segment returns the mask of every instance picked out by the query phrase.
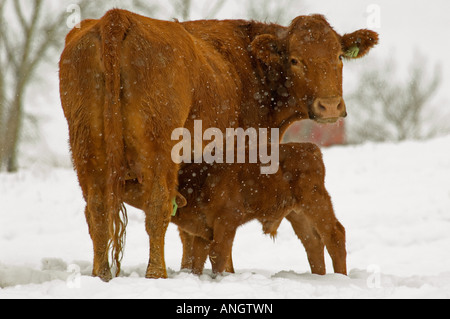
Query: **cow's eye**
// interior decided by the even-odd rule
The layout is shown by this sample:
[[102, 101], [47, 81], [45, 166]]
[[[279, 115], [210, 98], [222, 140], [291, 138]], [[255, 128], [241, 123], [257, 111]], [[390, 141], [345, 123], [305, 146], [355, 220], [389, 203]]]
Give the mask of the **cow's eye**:
[[291, 64], [294, 65], [298, 65], [299, 61], [297, 59], [293, 58], [292, 60], [291, 58]]

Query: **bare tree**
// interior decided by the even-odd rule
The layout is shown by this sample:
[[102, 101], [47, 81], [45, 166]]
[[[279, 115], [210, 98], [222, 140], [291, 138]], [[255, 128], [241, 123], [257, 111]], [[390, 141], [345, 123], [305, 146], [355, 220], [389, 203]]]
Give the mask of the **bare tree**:
[[[434, 114], [431, 108], [430, 101], [435, 96], [441, 82], [441, 76], [437, 65], [429, 77], [429, 70], [424, 58], [417, 55], [409, 67], [409, 77], [403, 81], [396, 80], [397, 76], [394, 60], [383, 62], [384, 67], [377, 66], [362, 73], [355, 91], [347, 97], [348, 107], [354, 106], [348, 111], [353, 115], [348, 122], [348, 139], [350, 143], [359, 143], [367, 140], [378, 141], [416, 139], [425, 138], [436, 135], [443, 127], [438, 124], [439, 119], [443, 114]], [[417, 63], [418, 59], [422, 63]]]
[[[18, 170], [17, 154], [23, 120], [25, 92], [30, 83], [39, 64], [45, 60], [52, 48], [61, 47], [64, 41], [64, 36], [68, 29], [66, 22], [68, 14], [65, 10], [56, 15], [50, 15], [45, 8], [49, 4], [47, 0], [3, 0], [0, 5], [0, 68], [2, 72], [0, 83], [0, 169], [5, 166], [9, 172]], [[90, 1], [82, 0], [78, 2], [79, 8], [85, 8]]]
[[183, 20], [188, 20], [190, 16], [190, 11], [192, 3], [192, 1], [190, 0], [177, 0], [176, 3], [177, 3], [174, 7], [179, 9], [177, 10]]
[[[3, 135], [4, 125], [4, 116], [6, 108], [5, 81], [7, 70], [2, 67], [8, 67], [6, 53], [3, 42], [0, 38], [0, 67], [2, 68], [2, 72], [0, 75], [0, 171], [2, 164], [2, 156], [4, 149]], [[5, 2], [0, 2], [0, 17], [3, 17], [3, 13], [5, 5]], [[0, 30], [2, 29], [4, 22], [0, 22]]]

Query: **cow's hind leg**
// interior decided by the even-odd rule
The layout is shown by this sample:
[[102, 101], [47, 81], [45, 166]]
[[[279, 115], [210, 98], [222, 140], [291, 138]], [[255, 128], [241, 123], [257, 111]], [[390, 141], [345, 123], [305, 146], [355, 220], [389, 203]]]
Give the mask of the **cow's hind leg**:
[[155, 181], [153, 184], [153, 191], [151, 192], [150, 201], [145, 209], [146, 219], [146, 230], [149, 236], [150, 242], [150, 254], [148, 268], [147, 266], [146, 278], [167, 278], [164, 254], [165, 234], [170, 220], [171, 210], [171, 205], [170, 198], [167, 191], [167, 188]]
[[[153, 175], [150, 180], [151, 184], [141, 184], [137, 181], [127, 181], [124, 196], [125, 202], [137, 208], [144, 210], [146, 217], [146, 230], [150, 239], [150, 256], [146, 276], [148, 278], [167, 278], [164, 260], [164, 237], [170, 220], [170, 216], [167, 211], [173, 212], [172, 201], [170, 201], [170, 207], [168, 207], [167, 202], [170, 197], [169, 194], [172, 193], [165, 184], [166, 181], [159, 179], [166, 175]], [[192, 249], [192, 243], [188, 241], [194, 238], [179, 228], [181, 237], [183, 244], [183, 257], [182, 268], [192, 269], [192, 261], [189, 265], [189, 260], [192, 254], [189, 250]]]
[[144, 207], [144, 211], [146, 215], [145, 225], [150, 241], [150, 253], [149, 262], [146, 274], [146, 278], [167, 278], [166, 268], [164, 254], [165, 236], [173, 209], [172, 203], [172, 199], [176, 197], [176, 190], [178, 166], [174, 164], [171, 160], [161, 156], [156, 156], [149, 166], [150, 170], [144, 172], [144, 181], [143, 185], [144, 189], [144, 194], [148, 194]]
[[93, 244], [94, 255], [93, 270], [92, 275], [100, 278], [104, 281], [108, 281], [112, 279], [110, 267], [108, 259], [109, 255], [109, 232], [107, 216], [103, 199], [103, 191], [97, 184], [93, 184], [89, 189], [86, 198], [87, 204], [85, 210], [85, 214], [89, 229], [89, 231]]

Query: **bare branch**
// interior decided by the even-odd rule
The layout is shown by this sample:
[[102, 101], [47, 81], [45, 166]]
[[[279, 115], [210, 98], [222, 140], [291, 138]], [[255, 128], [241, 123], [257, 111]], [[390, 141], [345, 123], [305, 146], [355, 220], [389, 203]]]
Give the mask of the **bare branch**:
[[[273, 2], [269, 0], [252, 0], [248, 2], [247, 9], [247, 15], [252, 19], [283, 24], [288, 22], [289, 15], [291, 12], [292, 8], [298, 7], [301, 1], [295, 0], [278, 0], [277, 2]], [[272, 3], [276, 3], [272, 5]]]
[[[4, 115], [6, 111], [6, 97], [5, 80], [4, 78], [6, 74], [7, 69], [6, 68], [7, 63], [4, 60], [4, 54], [3, 54], [5, 47], [4, 42], [3, 34], [6, 34], [5, 27], [6, 29], [6, 25], [4, 22], [0, 22], [0, 67], [2, 70], [2, 74], [0, 77], [0, 167], [1, 169], [3, 159], [4, 145], [4, 141], [3, 139], [5, 127], [4, 122]], [[0, 19], [3, 15], [4, 6], [6, 2], [2, 1], [0, 4]]]
[[149, 1], [141, 0], [133, 0], [133, 7], [140, 12], [145, 15], [150, 16], [154, 15], [158, 8], [158, 5], [153, 3]]
[[[21, 64], [21, 68], [26, 68], [26, 64], [29, 63], [28, 58], [31, 52], [31, 47], [33, 40], [34, 33], [37, 28], [37, 24], [40, 14], [42, 6], [42, 0], [35, 0], [34, 3], [34, 7], [33, 12], [29, 26], [24, 25], [25, 31], [26, 29], [25, 35], [23, 53]], [[18, 3], [18, 0], [14, 1]]]
[[183, 20], [188, 20], [190, 16], [191, 6], [192, 3], [191, 0], [181, 0], [180, 3], [181, 11], [181, 15]]
[[19, 21], [20, 25], [24, 30], [25, 33], [28, 33], [29, 31], [30, 26], [29, 26], [23, 13], [23, 12], [22, 8], [20, 4], [20, 0], [14, 0], [13, 2], [16, 15]]
[[[0, 22], [0, 43], [2, 43], [4, 48], [4, 51], [6, 55], [7, 59], [14, 69], [18, 69], [19, 67], [19, 63], [18, 58], [15, 53], [16, 51], [12, 44], [9, 35], [13, 33], [8, 33], [6, 24]], [[1, 73], [5, 74], [3, 68]]]
[[[349, 120], [349, 139], [353, 141], [373, 140], [377, 141], [384, 140], [397, 140], [414, 139], [427, 137], [436, 132], [433, 127], [440, 117], [435, 115], [426, 117], [425, 114], [429, 115], [430, 99], [434, 96], [441, 82], [440, 74], [435, 71], [432, 78], [427, 77], [427, 65], [422, 63], [418, 66], [415, 62], [411, 66], [411, 72], [408, 78], [401, 82], [395, 82], [395, 64], [388, 60], [382, 68], [379, 63], [374, 69], [364, 72], [358, 82], [357, 93], [350, 96], [348, 105], [356, 104], [359, 109], [354, 111], [348, 110], [354, 115], [353, 120]], [[427, 126], [433, 129], [425, 130]]]

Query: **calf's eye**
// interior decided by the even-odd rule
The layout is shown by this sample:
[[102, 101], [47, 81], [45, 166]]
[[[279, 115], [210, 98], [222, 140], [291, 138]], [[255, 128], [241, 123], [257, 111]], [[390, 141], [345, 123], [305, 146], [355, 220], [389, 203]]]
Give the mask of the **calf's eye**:
[[291, 58], [291, 64], [294, 65], [298, 65], [299, 61], [298, 63], [298, 60], [293, 58], [292, 60]]

